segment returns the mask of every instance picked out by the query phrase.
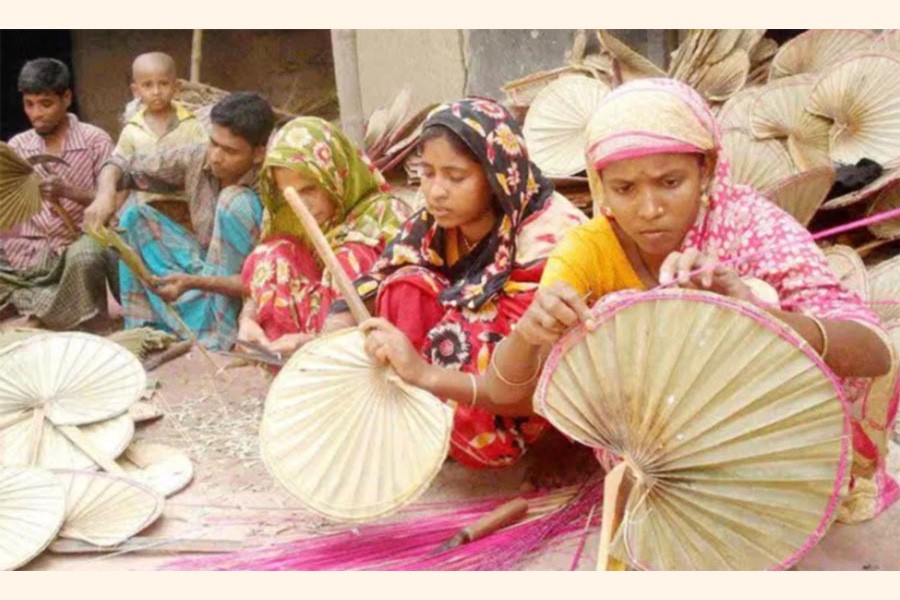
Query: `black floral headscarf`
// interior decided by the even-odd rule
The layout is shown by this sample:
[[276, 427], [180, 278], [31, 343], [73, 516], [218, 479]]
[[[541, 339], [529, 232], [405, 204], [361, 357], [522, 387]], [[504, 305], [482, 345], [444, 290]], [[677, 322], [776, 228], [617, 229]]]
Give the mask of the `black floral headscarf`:
[[474, 249], [451, 267], [446, 266], [444, 254], [446, 232], [424, 208], [413, 214], [368, 273], [355, 281], [358, 294], [365, 299], [375, 295], [381, 282], [399, 268], [410, 265], [426, 267], [444, 275], [452, 284], [440, 294], [439, 300], [445, 306], [477, 310], [501, 291], [515, 265], [516, 236], [522, 223], [532, 214], [542, 209], [553, 193], [553, 185], [529, 159], [520, 127], [510, 113], [495, 101], [477, 98], [469, 98], [440, 106], [430, 113], [422, 128], [441, 124], [459, 137], [480, 161], [503, 215], [489, 235], [485, 236]]

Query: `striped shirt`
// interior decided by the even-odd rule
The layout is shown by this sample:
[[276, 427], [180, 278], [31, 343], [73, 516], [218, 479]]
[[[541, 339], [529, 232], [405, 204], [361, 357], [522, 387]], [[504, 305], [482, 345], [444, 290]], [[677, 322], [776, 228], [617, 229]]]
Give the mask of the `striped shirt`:
[[[16, 271], [26, 272], [62, 255], [67, 246], [77, 238], [66, 227], [64, 221], [49, 204], [44, 203], [39, 212], [27, 221], [5, 233], [0, 233], [0, 252]], [[96, 189], [97, 176], [103, 163], [112, 153], [113, 141], [107, 133], [98, 127], [80, 122], [74, 114], [68, 114], [68, 128], [60, 157], [70, 165], [46, 164], [38, 168], [38, 173], [58, 175], [71, 185], [82, 188]], [[32, 129], [10, 138], [9, 144], [19, 155], [25, 158], [37, 154], [47, 154], [46, 141]], [[85, 205], [61, 196], [60, 202], [78, 225], [82, 224]]]

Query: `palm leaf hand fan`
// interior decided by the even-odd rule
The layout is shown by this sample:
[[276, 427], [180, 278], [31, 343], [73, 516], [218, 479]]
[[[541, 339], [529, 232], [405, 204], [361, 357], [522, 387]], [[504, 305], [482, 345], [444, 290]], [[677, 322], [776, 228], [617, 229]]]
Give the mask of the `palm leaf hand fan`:
[[772, 62], [770, 80], [805, 73], [819, 73], [855, 52], [869, 50], [876, 38], [874, 33], [870, 30], [834, 29], [814, 29], [807, 31], [783, 44], [779, 49]]
[[831, 166], [829, 154], [829, 133], [831, 124], [828, 120], [810, 113], [805, 109], [816, 78], [810, 75], [799, 75], [773, 81], [766, 85], [756, 96], [751, 108], [750, 129], [756, 138], [784, 138], [794, 163], [802, 170], [820, 166]]
[[532, 103], [524, 122], [523, 133], [532, 159], [546, 175], [553, 177], [564, 177], [573, 175], [585, 169], [584, 149], [586, 145], [586, 128], [599, 103], [610, 90], [605, 84], [594, 78], [573, 75], [561, 77], [547, 85], [537, 96]]
[[730, 129], [723, 132], [722, 142], [724, 151], [732, 170], [732, 179], [735, 183], [748, 185], [761, 190], [767, 189], [790, 176], [794, 171], [793, 163], [788, 152], [781, 143], [773, 139], [759, 140], [754, 138], [748, 130], [740, 129]]
[[267, 397], [260, 429], [262, 458], [273, 477], [312, 510], [329, 518], [346, 521], [361, 521], [383, 516], [414, 500], [426, 489], [441, 467], [447, 455], [452, 424], [452, 410], [428, 392], [405, 384], [389, 369], [376, 365], [364, 350], [364, 333], [354, 328], [318, 338], [300, 349], [274, 380]]
[[900, 318], [900, 255], [885, 261], [873, 267], [869, 273], [870, 306], [884, 323]]
[[635, 567], [670, 570], [777, 569], [791, 565], [819, 540], [832, 521], [848, 473], [849, 425], [839, 385], [809, 345], [785, 325], [754, 306], [704, 291], [671, 290], [652, 292], [625, 292], [608, 296], [592, 308], [598, 327], [592, 332], [576, 328], [553, 349], [539, 383], [534, 404], [559, 430], [579, 442], [622, 458], [607, 476], [601, 534], [600, 567], [607, 567], [607, 552]]
[[41, 207], [41, 196], [39, 188], [41, 177], [28, 162], [17, 154], [8, 144], [0, 142], [0, 231], [8, 230], [27, 220], [38, 212]]
[[[361, 521], [384, 516], [415, 500], [436, 476], [448, 453], [454, 411], [427, 391], [405, 384], [392, 369], [376, 364], [365, 351], [363, 331], [352, 328], [317, 338], [297, 351], [274, 380], [267, 395], [260, 431], [262, 460], [274, 478], [312, 510], [334, 520]], [[370, 315], [308, 209], [293, 188], [284, 189], [284, 197], [296, 214], [358, 323], [363, 322]]]
[[[871, 202], [866, 216], [869, 217], [900, 208], [900, 185], [895, 184], [884, 189], [877, 194]], [[883, 240], [895, 240], [900, 238], [900, 219], [896, 218], [869, 225], [868, 228], [874, 235]]]
[[869, 274], [861, 258], [855, 249], [845, 245], [837, 244], [823, 249], [823, 251], [831, 269], [845, 287], [857, 293], [865, 301], [870, 297]]
[[146, 373], [136, 357], [117, 344], [98, 336], [68, 331], [34, 336], [4, 348], [0, 355], [0, 464], [36, 465], [57, 468], [96, 469], [98, 465], [108, 470], [120, 471], [112, 460], [124, 450], [134, 433], [134, 425], [126, 410], [140, 397], [146, 386]]
[[900, 157], [900, 57], [888, 54], [866, 53], [840, 62], [821, 74], [810, 94], [807, 109], [812, 113], [826, 118], [832, 121], [830, 133], [830, 157], [837, 162], [853, 164], [863, 158], [867, 158], [883, 164]]
[[131, 480], [106, 474], [78, 471], [59, 470], [54, 472], [66, 493], [66, 516], [58, 536], [63, 538], [76, 539], [98, 546], [114, 546], [132, 537], [151, 524], [161, 515], [164, 505], [164, 499], [160, 494], [141, 484]]
[[26, 467], [0, 466], [0, 570], [13, 570], [27, 563], [43, 551], [55, 538], [63, 522], [65, 511], [65, 493], [61, 485], [52, 474], [41, 469]]
[[802, 225], [807, 226], [823, 202], [834, 182], [835, 176], [835, 170], [830, 166], [822, 166], [790, 176], [768, 189], [765, 194], [769, 199], [790, 214]]

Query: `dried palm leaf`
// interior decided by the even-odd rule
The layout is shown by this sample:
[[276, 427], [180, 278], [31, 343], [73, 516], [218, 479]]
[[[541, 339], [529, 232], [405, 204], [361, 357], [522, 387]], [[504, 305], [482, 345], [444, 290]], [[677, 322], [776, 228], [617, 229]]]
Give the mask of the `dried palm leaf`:
[[826, 197], [834, 182], [835, 170], [830, 166], [823, 166], [792, 175], [766, 191], [767, 197], [790, 214], [802, 225], [807, 226]]
[[[871, 203], [867, 212], [867, 216], [873, 216], [877, 214], [900, 208], [900, 184], [895, 184], [884, 189], [875, 196]], [[900, 239], [900, 217], [874, 224], [868, 226], [868, 229], [876, 236], [881, 239], [888, 240], [893, 240]]]
[[13, 570], [27, 563], [43, 551], [55, 538], [62, 524], [65, 513], [65, 493], [59, 482], [48, 472], [40, 469], [20, 467], [0, 466], [0, 571]]
[[122, 239], [116, 231], [103, 225], [101, 225], [85, 232], [101, 246], [110, 248], [114, 250], [122, 261], [129, 269], [136, 278], [144, 284], [152, 287], [153, 277], [138, 253]]
[[140, 327], [136, 328], [118, 331], [107, 336], [107, 339], [115, 342], [123, 347], [140, 359], [145, 358], [148, 352], [163, 350], [179, 339], [174, 334], [149, 327]]
[[736, 128], [749, 130], [750, 126], [751, 108], [754, 100], [758, 94], [763, 89], [760, 87], [745, 87], [730, 98], [720, 107], [717, 113], [717, 119], [720, 125], [723, 130]]
[[388, 110], [384, 108], [377, 108], [370, 116], [367, 123], [363, 144], [365, 148], [370, 148], [379, 140], [383, 138], [387, 133], [388, 129]]
[[648, 59], [629, 47], [606, 30], [598, 29], [597, 34], [601, 47], [613, 58], [616, 78], [620, 84], [635, 79], [649, 77], [666, 77], [665, 72]]
[[723, 132], [722, 140], [723, 148], [732, 170], [732, 180], [736, 183], [749, 185], [760, 190], [767, 189], [790, 176], [794, 171], [789, 154], [781, 144], [774, 140], [756, 140], [749, 131], [741, 129], [730, 129]]
[[844, 59], [853, 52], [869, 50], [875, 37], [871, 30], [829, 29], [815, 29], [807, 31], [783, 44], [772, 61], [770, 80], [803, 73], [820, 73]]
[[17, 154], [8, 144], [0, 142], [0, 231], [8, 230], [28, 220], [40, 210], [42, 201], [39, 188], [41, 180], [40, 176], [28, 162]]
[[727, 100], [744, 87], [750, 70], [749, 56], [745, 50], [735, 50], [721, 61], [709, 64], [702, 72], [693, 85], [697, 91], [710, 101], [715, 102], [723, 102]]
[[881, 175], [873, 181], [861, 188], [838, 197], [830, 199], [823, 204], [822, 208], [827, 210], [841, 208], [861, 201], [870, 198], [877, 193], [900, 180], [900, 159], [883, 164], [884, 169]]
[[273, 477], [312, 510], [332, 519], [354, 521], [373, 519], [387, 514], [414, 500], [427, 488], [445, 460], [449, 446], [453, 415], [452, 410], [431, 394], [403, 383], [390, 370], [376, 365], [364, 350], [363, 335], [358, 329], [349, 329], [319, 338], [301, 348], [276, 377], [269, 391], [260, 429], [262, 459]]
[[857, 293], [862, 300], [867, 300], [870, 294], [869, 283], [869, 274], [860, 256], [852, 247], [838, 244], [828, 247], [823, 250], [831, 269], [845, 287]]
[[673, 78], [686, 81], [703, 57], [708, 52], [714, 31], [710, 29], [690, 29], [684, 40], [674, 52], [671, 58], [668, 75]]
[[778, 43], [769, 38], [763, 38], [750, 53], [751, 69], [748, 79], [749, 84], [762, 84], [766, 82], [770, 70], [771, 62], [778, 50]]
[[[612, 542], [611, 554], [637, 568], [671, 570], [777, 569], [789, 567], [820, 539], [831, 522], [849, 471], [849, 424], [837, 385], [809, 345], [783, 323], [754, 306], [715, 294], [673, 290], [610, 296], [592, 309], [597, 328], [590, 332], [581, 327], [565, 337], [549, 355], [534, 402], [556, 427], [578, 442], [622, 456], [622, 462], [606, 475], [599, 565], [606, 566], [604, 541]], [[621, 524], [614, 533], [615, 499], [626, 475], [632, 489], [624, 497]]]
[[852, 164], [865, 157], [881, 163], [900, 157], [900, 58], [888, 55], [871, 53], [852, 58], [833, 66], [823, 73], [811, 91], [808, 107], [809, 112], [832, 120], [830, 152], [833, 161]]
[[750, 130], [756, 138], [786, 138], [787, 147], [795, 165], [801, 170], [831, 165], [829, 154], [829, 141], [830, 121], [811, 114], [805, 108], [815, 81], [815, 77], [808, 75], [799, 75], [775, 80], [764, 87], [756, 97], [751, 109]]
[[81, 540], [97, 546], [112, 546], [125, 541], [150, 525], [160, 516], [164, 505], [164, 498], [152, 489], [129, 479], [104, 474], [73, 471], [55, 471], [54, 473], [66, 491], [66, 516], [58, 535], [63, 538]]
[[182, 490], [189, 484], [193, 477], [193, 466], [187, 455], [175, 448], [165, 445], [138, 440], [134, 440], [117, 461], [125, 472], [125, 476], [141, 482], [166, 497], [170, 496]]
[[523, 131], [531, 158], [546, 175], [553, 177], [571, 176], [585, 169], [584, 157], [586, 142], [586, 128], [599, 103], [610, 89], [596, 79], [578, 76], [565, 76], [551, 83], [536, 97], [525, 120]]
[[891, 29], [882, 31], [874, 41], [872, 49], [876, 51], [900, 52], [900, 29]]
[[900, 255], [878, 264], [869, 271], [870, 293], [869, 299], [870, 306], [883, 322], [900, 319]]

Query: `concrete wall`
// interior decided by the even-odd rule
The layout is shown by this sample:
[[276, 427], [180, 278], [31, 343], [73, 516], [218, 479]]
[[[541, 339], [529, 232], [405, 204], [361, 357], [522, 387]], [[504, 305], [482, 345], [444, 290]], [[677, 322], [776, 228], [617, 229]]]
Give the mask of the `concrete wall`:
[[388, 104], [405, 83], [411, 84], [413, 110], [435, 103], [457, 98], [464, 95], [466, 76], [463, 55], [463, 39], [461, 30], [357, 30], [357, 46], [361, 99], [364, 113], [368, 116], [377, 108]]
[[[500, 88], [507, 82], [535, 72], [561, 67], [568, 62], [576, 30], [475, 30], [465, 30], [465, 54], [468, 78], [466, 85], [467, 93], [503, 99], [505, 95]], [[665, 30], [609, 30], [617, 37], [642, 54], [661, 66], [665, 65]], [[587, 30], [588, 51], [600, 47], [592, 30]]]
[[[204, 33], [201, 81], [229, 91], [257, 90], [265, 94], [274, 105], [291, 112], [317, 115], [330, 119], [338, 116], [329, 30], [260, 31], [228, 30], [208, 30]], [[106, 129], [116, 137], [119, 130], [118, 117], [124, 105], [132, 97], [128, 88], [131, 61], [139, 53], [154, 50], [166, 51], [175, 58], [181, 77], [187, 79], [189, 74], [191, 30], [78, 30], [73, 32], [73, 62], [76, 72], [77, 92], [83, 118]]]

